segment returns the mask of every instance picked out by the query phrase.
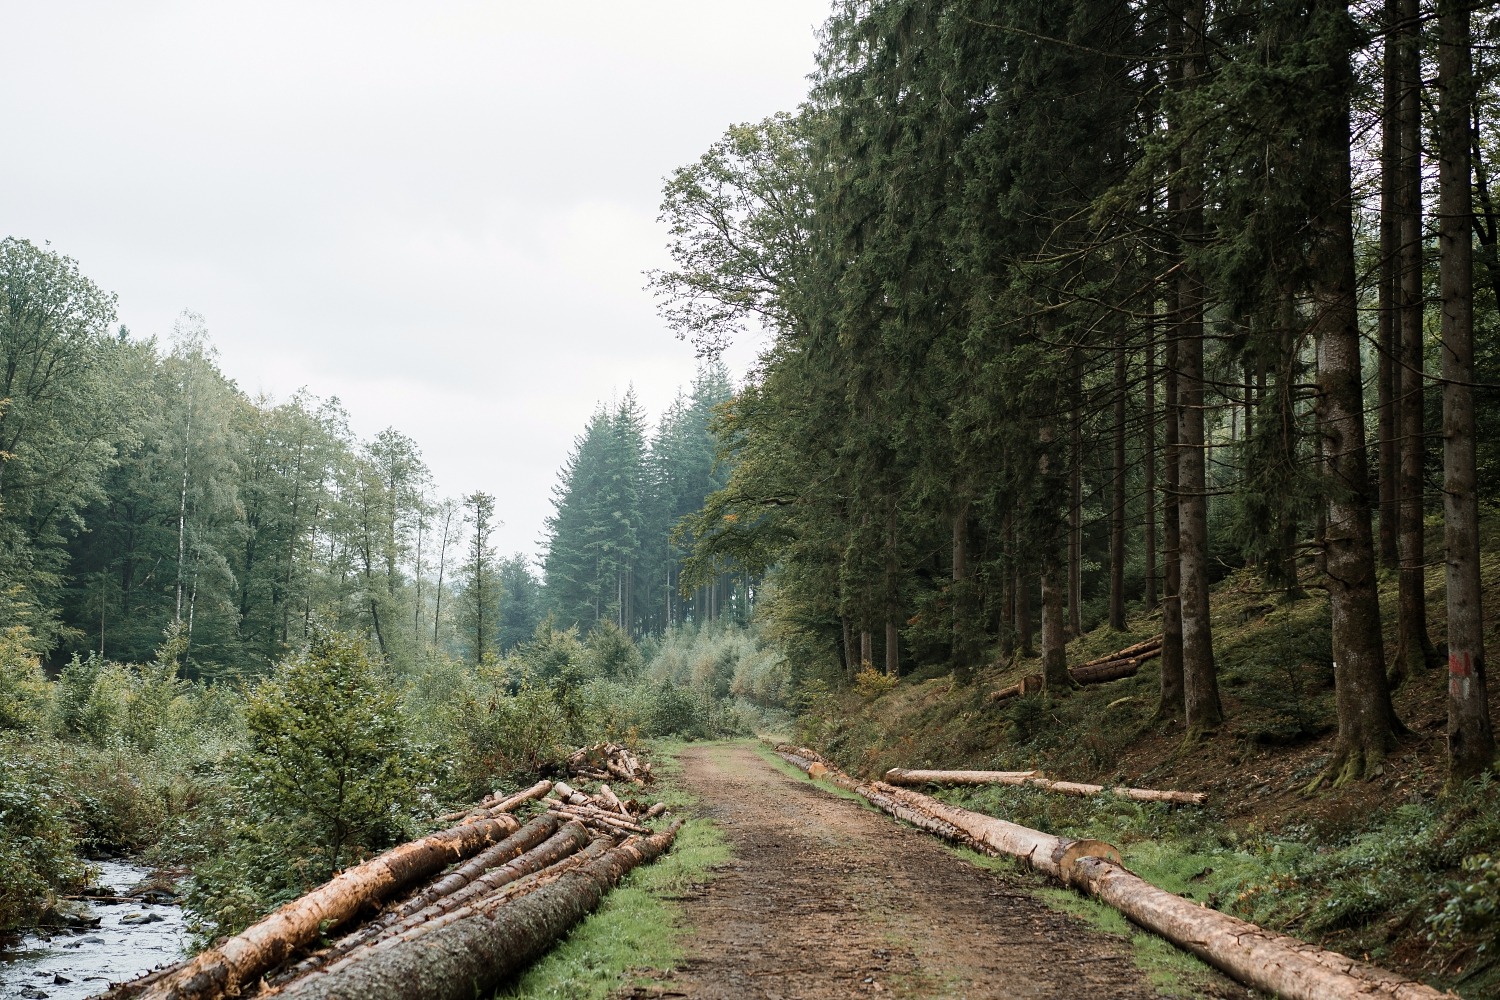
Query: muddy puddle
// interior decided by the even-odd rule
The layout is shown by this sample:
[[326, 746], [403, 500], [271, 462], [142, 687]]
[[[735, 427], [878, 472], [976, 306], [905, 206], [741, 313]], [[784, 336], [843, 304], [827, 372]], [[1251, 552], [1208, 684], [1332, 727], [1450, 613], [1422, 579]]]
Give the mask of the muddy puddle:
[[[182, 957], [187, 940], [181, 908], [158, 897], [156, 903], [137, 898], [118, 903], [96, 898], [79, 902], [72, 921], [80, 926], [32, 933], [10, 948], [0, 949], [0, 997], [33, 1000], [81, 1000], [107, 990], [111, 982], [120, 982]], [[99, 872], [96, 891], [123, 897], [151, 875], [147, 868], [119, 861], [99, 861], [91, 863]]]

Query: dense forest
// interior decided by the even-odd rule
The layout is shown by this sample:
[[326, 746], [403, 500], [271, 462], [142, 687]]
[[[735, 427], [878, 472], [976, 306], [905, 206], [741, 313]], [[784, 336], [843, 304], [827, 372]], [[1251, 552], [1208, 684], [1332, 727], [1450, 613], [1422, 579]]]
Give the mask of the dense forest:
[[[1500, 146], [1500, 12], [1462, 0], [1348, 2], [836, 0], [822, 30], [809, 94], [801, 107], [734, 127], [665, 181], [661, 205], [671, 264], [646, 276], [664, 324], [699, 352], [698, 376], [657, 416], [628, 389], [590, 414], [561, 465], [538, 557], [494, 552], [507, 497], [438, 491], [417, 442], [393, 427], [362, 441], [336, 398], [251, 398], [220, 367], [204, 318], [185, 311], [171, 332], [144, 338], [119, 325], [113, 296], [38, 239], [0, 242], [0, 933], [34, 924], [86, 879], [83, 857], [124, 852], [192, 873], [186, 903], [201, 944], [502, 785], [554, 773], [582, 742], [791, 734], [858, 775], [923, 764], [1038, 770], [1115, 784], [1145, 777], [1211, 787], [1217, 813], [1102, 801], [1056, 805], [1027, 789], [943, 794], [1069, 836], [1118, 840], [1131, 864], [1208, 906], [1456, 981], [1466, 962], [1497, 983], [1491, 947], [1500, 909], [1500, 794], [1485, 647], [1495, 643], [1500, 486], [1500, 215], [1491, 181]], [[1148, 644], [1161, 652], [1108, 689], [1084, 688], [1069, 664]], [[742, 380], [722, 362], [728, 344], [759, 337], [760, 357]]]
[[[800, 670], [837, 662], [845, 679], [872, 665], [892, 675], [938, 663], [967, 679], [995, 646], [1003, 657], [1039, 646], [1047, 689], [1067, 691], [1065, 642], [1103, 623], [1123, 631], [1130, 607], [1161, 608], [1165, 638], [1158, 714], [1206, 737], [1224, 722], [1209, 612], [1210, 587], [1231, 571], [1250, 566], [1273, 594], [1327, 593], [1340, 737], [1327, 774], [1338, 781], [1377, 774], [1403, 725], [1391, 705], [1391, 687], [1447, 669], [1452, 774], [1458, 779], [1491, 768], [1495, 754], [1485, 685], [1478, 512], [1495, 499], [1500, 262], [1492, 191], [1500, 70], [1489, 45], [1500, 20], [1463, 2], [1350, 4], [901, 2], [837, 3], [824, 29], [811, 99], [797, 112], [734, 128], [665, 189], [675, 266], [652, 275], [665, 318], [710, 355], [749, 324], [769, 328], [775, 341], [720, 423], [731, 476], [696, 518], [688, 579], [732, 566], [770, 574], [771, 616]], [[1446, 637], [1430, 634], [1423, 571], [1436, 558], [1447, 563]], [[1379, 574], [1401, 576], [1394, 649], [1382, 644]], [[1424, 546], [1428, 518], [1445, 525], [1441, 548]]]

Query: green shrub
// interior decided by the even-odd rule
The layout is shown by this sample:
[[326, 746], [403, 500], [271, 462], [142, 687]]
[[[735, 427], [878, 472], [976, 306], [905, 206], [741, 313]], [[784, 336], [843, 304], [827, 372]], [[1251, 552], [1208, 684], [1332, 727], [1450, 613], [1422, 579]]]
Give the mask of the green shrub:
[[1467, 880], [1452, 882], [1444, 892], [1445, 902], [1441, 909], [1427, 918], [1430, 940], [1453, 946], [1467, 939], [1474, 941], [1477, 951], [1483, 952], [1493, 947], [1496, 931], [1500, 929], [1500, 858], [1487, 853], [1468, 856], [1462, 866]]
[[80, 885], [87, 871], [76, 855], [77, 845], [67, 820], [66, 793], [52, 768], [31, 756], [30, 749], [8, 739], [0, 742], [0, 933], [35, 923], [55, 901], [57, 893]]
[[380, 673], [361, 639], [318, 627], [306, 652], [283, 661], [251, 694], [246, 709], [247, 747], [232, 759], [224, 785], [216, 790], [216, 816], [202, 815], [198, 833], [216, 818], [223, 828], [222, 848], [199, 860], [188, 900], [200, 937], [232, 931], [274, 905], [328, 879], [342, 867], [415, 832], [414, 815], [426, 792], [418, 780], [429, 764], [412, 739], [400, 706], [400, 695]]
[[30, 633], [24, 626], [14, 625], [0, 632], [0, 733], [11, 731], [38, 733], [48, 728], [52, 694], [34, 649]]

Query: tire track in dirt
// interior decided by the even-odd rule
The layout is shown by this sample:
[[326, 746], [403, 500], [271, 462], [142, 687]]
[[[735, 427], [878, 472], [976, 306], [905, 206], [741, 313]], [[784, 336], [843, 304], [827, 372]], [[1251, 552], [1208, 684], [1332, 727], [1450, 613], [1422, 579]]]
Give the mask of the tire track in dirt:
[[[735, 856], [712, 883], [681, 901], [690, 956], [651, 987], [622, 995], [740, 1000], [818, 1000], [856, 996], [1147, 1000], [1159, 994], [1134, 962], [1127, 941], [1052, 910], [1026, 893], [1018, 879], [965, 864], [933, 839], [859, 805], [785, 776], [743, 744], [691, 745], [681, 755], [683, 785], [699, 799], [699, 811], [721, 826]], [[1249, 997], [1225, 981], [1222, 997]]]

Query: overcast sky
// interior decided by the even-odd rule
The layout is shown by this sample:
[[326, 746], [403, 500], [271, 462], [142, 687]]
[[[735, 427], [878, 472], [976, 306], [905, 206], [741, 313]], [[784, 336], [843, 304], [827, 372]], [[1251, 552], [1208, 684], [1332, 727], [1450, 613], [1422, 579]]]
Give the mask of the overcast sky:
[[[83, 273], [119, 296], [119, 318], [134, 334], [166, 336], [183, 308], [204, 314], [224, 372], [248, 392], [283, 399], [300, 387], [342, 400], [362, 438], [391, 425], [417, 440], [445, 496], [483, 489], [498, 497], [499, 550], [536, 553], [558, 466], [595, 405], [634, 387], [653, 418], [695, 372], [694, 353], [658, 320], [641, 272], [665, 264], [665, 230], [656, 221], [662, 178], [700, 155], [730, 125], [793, 109], [804, 96], [827, 0], [574, 0], [565, 4], [511, 2], [82, 2], [0, 0], [1, 234], [27, 238], [76, 259]], [[755, 351], [748, 343], [727, 357], [738, 376]]]

